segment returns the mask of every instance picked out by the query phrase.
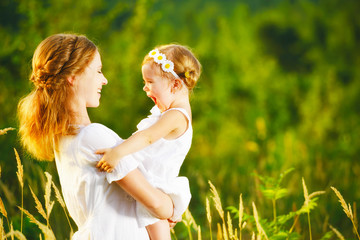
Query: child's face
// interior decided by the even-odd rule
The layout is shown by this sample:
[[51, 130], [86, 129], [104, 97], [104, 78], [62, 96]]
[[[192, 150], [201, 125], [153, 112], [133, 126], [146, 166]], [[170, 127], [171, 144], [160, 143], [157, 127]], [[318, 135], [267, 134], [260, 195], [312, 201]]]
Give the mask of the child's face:
[[146, 93], [149, 98], [151, 98], [162, 112], [168, 109], [173, 101], [173, 95], [171, 92], [171, 87], [170, 80], [161, 76], [159, 72], [158, 68], [154, 68], [152, 64], [144, 64], [142, 67], [142, 73], [144, 81], [144, 85], [143, 89]]

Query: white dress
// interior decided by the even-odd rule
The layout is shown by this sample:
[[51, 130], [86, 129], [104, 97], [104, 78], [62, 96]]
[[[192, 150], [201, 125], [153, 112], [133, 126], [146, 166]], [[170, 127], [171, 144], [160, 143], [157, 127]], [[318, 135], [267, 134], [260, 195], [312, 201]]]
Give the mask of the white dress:
[[[101, 156], [93, 153], [98, 149], [112, 147], [122, 142], [118, 135], [108, 128], [100, 124], [94, 123], [81, 128], [79, 133], [75, 136], [63, 137], [59, 144], [59, 152], [55, 153], [56, 164], [60, 180], [63, 196], [69, 212], [78, 227], [78, 231], [73, 236], [72, 240], [143, 240], [149, 239], [147, 231], [144, 227], [139, 227], [136, 217], [136, 202], [124, 191], [115, 183], [108, 184], [106, 173], [102, 173], [97, 170], [95, 166], [96, 162], [100, 160]], [[131, 155], [124, 158], [116, 167], [116, 173], [112, 173], [111, 178], [115, 180], [121, 179], [128, 173], [138, 167], [138, 161], [134, 160]]]
[[[172, 140], [167, 140], [163, 138], [143, 149], [135, 153], [131, 154], [138, 162], [138, 168], [143, 174], [150, 184], [155, 187], [160, 189], [171, 197], [174, 204], [174, 213], [172, 219], [173, 221], [180, 219], [182, 215], [188, 207], [191, 197], [188, 178], [184, 177], [178, 177], [181, 166], [191, 146], [193, 133], [191, 120], [186, 110], [179, 108], [172, 108], [166, 111], [179, 111], [185, 115], [188, 121], [188, 129], [179, 137]], [[139, 227], [147, 226], [160, 220], [152, 216], [142, 204], [137, 202], [136, 205], [136, 213]], [[144, 130], [157, 122], [164, 112], [162, 113], [156, 105], [151, 110], [151, 115], [144, 119], [137, 125], [138, 131]], [[110, 174], [108, 174], [107, 178], [109, 182], [115, 180], [119, 170], [117, 168], [113, 171], [114, 177]], [[124, 160], [129, 160], [127, 159], [121, 159], [120, 163]]]

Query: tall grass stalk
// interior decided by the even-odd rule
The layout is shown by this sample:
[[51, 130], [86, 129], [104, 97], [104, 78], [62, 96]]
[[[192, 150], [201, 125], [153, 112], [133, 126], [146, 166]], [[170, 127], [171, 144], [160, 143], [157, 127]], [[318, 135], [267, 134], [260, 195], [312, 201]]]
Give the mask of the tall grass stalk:
[[[21, 189], [21, 206], [23, 209], [23, 203], [24, 195], [23, 191], [24, 187], [23, 175], [24, 177], [23, 170], [23, 164], [22, 166], [21, 161], [18, 153], [16, 149], [14, 147], [15, 157], [16, 155], [17, 167], [17, 172], [16, 172]], [[20, 232], [22, 232], [23, 226], [23, 213], [21, 210], [21, 219]]]
[[[346, 203], [346, 202], [341, 194], [336, 188], [331, 186], [331, 188], [335, 193], [338, 198], [340, 203], [343, 208], [344, 211], [347, 216], [351, 221], [353, 225], [353, 229], [358, 239], [360, 240], [360, 237], [357, 228], [357, 224], [356, 226], [357, 221], [355, 217], [354, 216], [353, 212], [351, 208], [351, 205]], [[356, 217], [356, 212], [355, 215]]]
[[186, 227], [188, 231], [189, 237], [190, 240], [192, 240], [193, 239], [191, 230], [192, 226], [196, 231], [199, 231], [199, 227], [196, 223], [190, 211], [187, 209], [184, 214], [184, 217], [182, 221]]
[[47, 217], [47, 215], [41, 203], [33, 191], [30, 185], [29, 184], [29, 188], [32, 195], [34, 199], [36, 206], [35, 206], [37, 210], [46, 221], [47, 219], [47, 226], [49, 223]]
[[45, 239], [46, 240], [56, 240], [55, 236], [53, 232], [47, 225], [43, 224], [40, 222], [31, 214], [26, 210], [20, 207], [18, 208], [25, 213], [28, 217], [30, 220], [30, 222], [35, 223], [40, 229], [44, 235]]
[[11, 239], [15, 239], [13, 238], [15, 237], [20, 240], [26, 240], [26, 238], [23, 234], [23, 233], [13, 229], [13, 225], [11, 223], [10, 231], [3, 237], [6, 239], [8, 238], [6, 237], [11, 237]]
[[8, 131], [15, 130], [15, 128], [9, 127], [8, 128], [2, 129], [0, 129], [0, 135], [4, 135], [7, 134]]
[[[6, 219], [9, 229], [11, 228], [8, 217], [6, 209], [0, 196], [0, 212]], [[1, 232], [3, 231], [5, 235], [5, 231], [3, 227], [3, 223], [1, 220], [1, 227], [0, 225], [1, 231]], [[3, 239], [2, 237], [1, 240]], [[6, 240], [6, 237], [5, 238]]]
[[246, 223], [245, 221], [243, 226], [242, 220], [243, 222], [244, 209], [242, 197], [242, 194], [240, 194], [239, 201], [239, 240], [242, 240], [242, 231], [246, 224]]
[[257, 229], [260, 237], [261, 239], [261, 236], [264, 236], [265, 239], [268, 240], [268, 237], [266, 233], [262, 227], [260, 223], [260, 222], [257, 210], [254, 202], [252, 202], [253, 209], [253, 213], [256, 224]]
[[52, 180], [52, 186], [54, 190], [56, 198], [63, 209], [67, 220], [71, 231], [70, 232], [70, 237], [72, 236], [74, 232], [72, 226], [70, 222], [70, 219], [67, 213], [66, 206], [64, 201], [59, 190], [56, 186], [54, 182]]
[[230, 212], [227, 212], [227, 223], [228, 227], [229, 239], [235, 239], [235, 236], [232, 224], [232, 220], [230, 214]]
[[345, 240], [345, 237], [335, 228], [331, 225], [329, 225], [330, 228], [340, 240]]
[[222, 225], [222, 227], [222, 236], [224, 240], [227, 240], [228, 238], [227, 230], [226, 227], [225, 216], [224, 211], [222, 207], [221, 200], [217, 191], [215, 187], [211, 182], [212, 181], [208, 181], [208, 182], [210, 186], [210, 191], [211, 191], [213, 195], [212, 198], [214, 202], [216, 208], [219, 214], [222, 221], [222, 224], [220, 227], [220, 230]]
[[[304, 178], [302, 178], [302, 182], [304, 194], [305, 201], [304, 204], [306, 207], [308, 207], [310, 202], [310, 198], [308, 192], [305, 182]], [[309, 239], [312, 240], [311, 226], [310, 217], [310, 210], [311, 209], [307, 208], [308, 224], [309, 230]]]
[[47, 180], [45, 187], [45, 196], [44, 194], [45, 205], [46, 213], [47, 225], [50, 229], [51, 227], [49, 223], [50, 214], [51, 214], [54, 205], [54, 201], [52, 201], [50, 200], [51, 194], [52, 176], [49, 173], [45, 172], [45, 173]]
[[210, 239], [211, 240], [212, 240], [212, 220], [210, 206], [209, 200], [210, 199], [206, 198], [206, 207], [207, 219], [209, 223]]
[[218, 229], [217, 234], [217, 240], [221, 240], [224, 239], [223, 236], [221, 227], [220, 223], [217, 223], [217, 231]]
[[198, 226], [198, 240], [202, 240], [201, 233], [201, 228], [202, 227]]

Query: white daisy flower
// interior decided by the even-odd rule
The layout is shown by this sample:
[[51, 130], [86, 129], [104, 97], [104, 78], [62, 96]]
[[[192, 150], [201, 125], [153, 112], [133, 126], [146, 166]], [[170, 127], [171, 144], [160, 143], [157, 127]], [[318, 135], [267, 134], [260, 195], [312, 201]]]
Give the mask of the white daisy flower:
[[150, 51], [148, 55], [152, 58], [153, 58], [156, 63], [161, 65], [161, 69], [162, 68], [164, 72], [170, 72], [174, 77], [179, 78], [179, 77], [174, 71], [174, 63], [170, 60], [167, 59], [165, 54], [161, 53], [160, 53], [158, 49], [154, 49]]
[[173, 62], [169, 60], [165, 60], [162, 64], [161, 66], [163, 70], [163, 71], [168, 72], [172, 72], [174, 69], [174, 64]]
[[159, 64], [162, 64], [165, 60], [166, 62], [166, 56], [164, 54], [160, 53], [158, 54], [154, 57], [154, 61]]
[[150, 50], [149, 55], [150, 57], [155, 58], [159, 53], [158, 49], [155, 49], [151, 51]]

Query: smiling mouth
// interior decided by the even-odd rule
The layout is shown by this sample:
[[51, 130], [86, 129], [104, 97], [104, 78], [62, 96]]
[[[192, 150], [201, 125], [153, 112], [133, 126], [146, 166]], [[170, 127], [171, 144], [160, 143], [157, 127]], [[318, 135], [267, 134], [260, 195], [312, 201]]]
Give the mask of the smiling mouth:
[[155, 97], [151, 96], [148, 96], [154, 101], [155, 105], [157, 102]]

